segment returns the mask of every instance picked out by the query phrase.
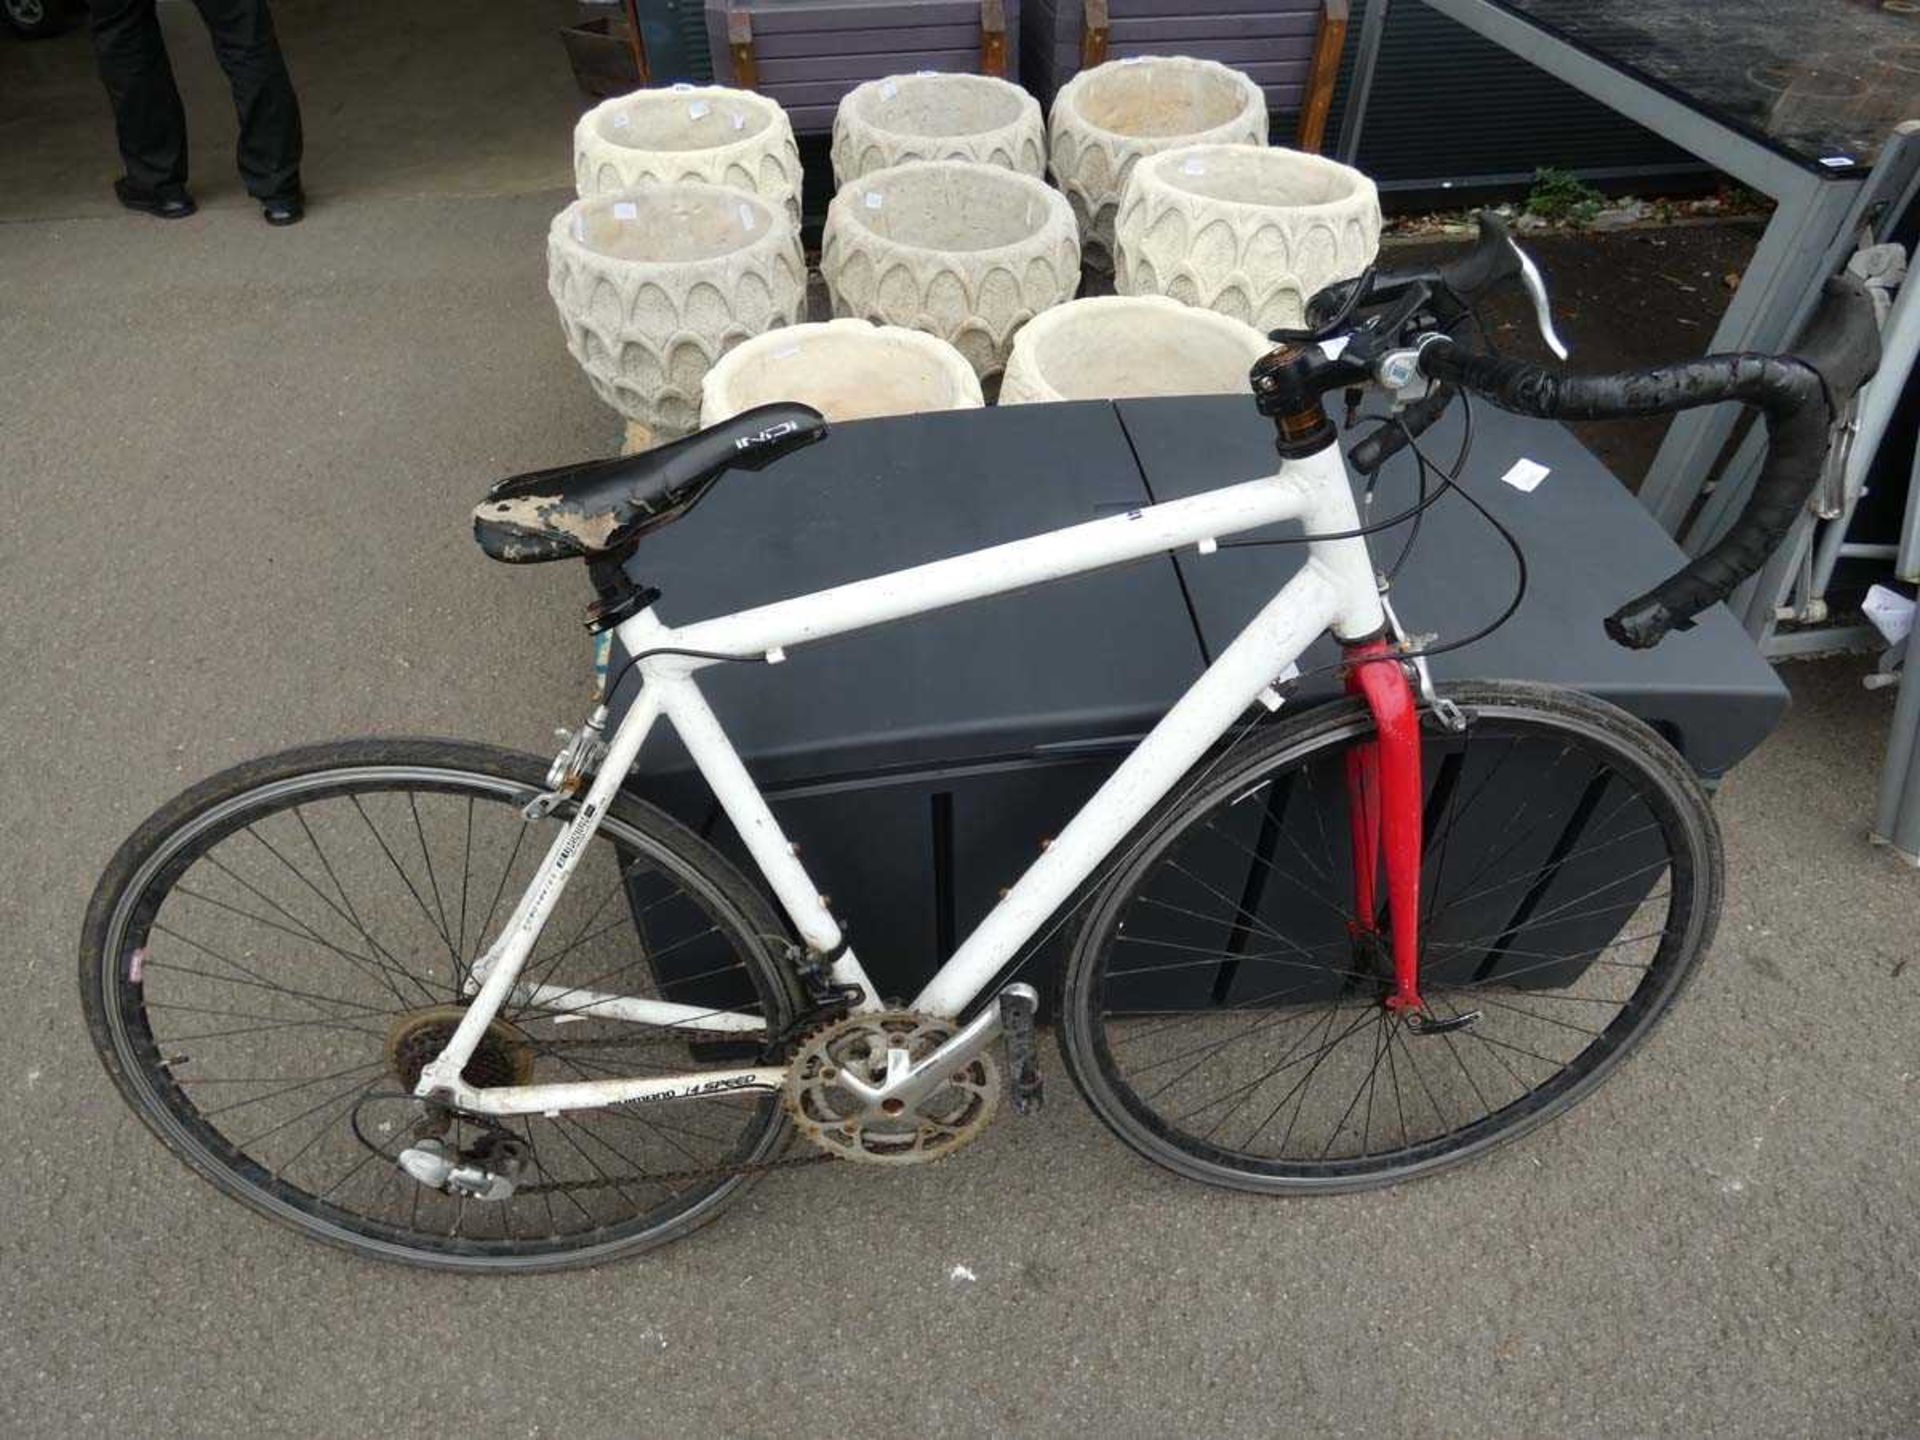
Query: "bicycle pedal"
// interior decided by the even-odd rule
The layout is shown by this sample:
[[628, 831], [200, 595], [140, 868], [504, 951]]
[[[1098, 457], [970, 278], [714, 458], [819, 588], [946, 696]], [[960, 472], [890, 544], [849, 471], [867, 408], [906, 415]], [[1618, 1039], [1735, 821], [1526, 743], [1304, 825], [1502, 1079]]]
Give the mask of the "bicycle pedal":
[[1027, 1115], [1037, 1112], [1043, 1104], [1043, 1082], [1037, 1063], [1035, 1034], [1036, 994], [1029, 986], [1020, 985], [1002, 992], [999, 998], [1001, 1024], [1010, 1074], [1010, 1105], [1016, 1115]]

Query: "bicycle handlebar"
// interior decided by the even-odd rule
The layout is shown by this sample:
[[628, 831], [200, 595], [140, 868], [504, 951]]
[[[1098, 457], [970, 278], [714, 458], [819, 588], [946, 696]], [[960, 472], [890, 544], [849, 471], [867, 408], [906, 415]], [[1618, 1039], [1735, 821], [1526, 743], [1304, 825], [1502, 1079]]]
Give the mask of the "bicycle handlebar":
[[1427, 377], [1475, 394], [1510, 412], [1547, 419], [1592, 420], [1665, 414], [1733, 400], [1762, 412], [1769, 445], [1763, 469], [1741, 514], [1722, 539], [1659, 585], [1624, 605], [1604, 621], [1609, 636], [1627, 648], [1650, 649], [1674, 629], [1689, 629], [1698, 613], [1723, 600], [1762, 566], [1787, 533], [1822, 473], [1832, 423], [1878, 366], [1879, 342], [1871, 301], [1861, 281], [1845, 275], [1828, 280], [1820, 305], [1791, 355], [1723, 354], [1639, 371], [1608, 375], [1567, 375], [1534, 364], [1466, 351], [1444, 336], [1431, 337], [1420, 350], [1419, 367]]
[[1371, 476], [1436, 422], [1451, 404], [1457, 392], [1452, 385], [1436, 381], [1427, 394], [1407, 404], [1397, 416], [1357, 442], [1348, 453], [1349, 464], [1359, 474]]

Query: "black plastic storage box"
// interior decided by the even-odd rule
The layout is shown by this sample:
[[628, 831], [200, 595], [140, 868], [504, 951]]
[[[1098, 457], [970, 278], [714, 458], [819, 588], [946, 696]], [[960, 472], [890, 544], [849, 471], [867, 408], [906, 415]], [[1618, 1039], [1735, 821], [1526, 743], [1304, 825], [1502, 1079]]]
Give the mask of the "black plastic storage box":
[[[1300, 550], [1279, 546], [1164, 557], [795, 649], [783, 666], [719, 666], [700, 672], [700, 684], [883, 993], [908, 1000], [1137, 739], [1300, 563]], [[1244, 397], [1224, 396], [1008, 407], [849, 423], [763, 473], [728, 475], [693, 513], [643, 544], [629, 570], [662, 591], [659, 615], [680, 624], [1257, 476], [1273, 469], [1272, 432]], [[1717, 776], [1757, 745], [1784, 711], [1786, 693], [1728, 613], [1718, 609], [1653, 652], [1626, 652], [1604, 637], [1601, 615], [1681, 562], [1678, 550], [1613, 477], [1562, 428], [1479, 409], [1467, 488], [1521, 538], [1533, 573], [1525, 605], [1496, 636], [1434, 661], [1439, 676], [1526, 679], [1572, 685], [1614, 701], [1660, 728], [1704, 776]], [[1497, 614], [1512, 593], [1514, 567], [1503, 541], [1455, 496], [1428, 510], [1419, 544], [1393, 592], [1408, 628], [1461, 636]], [[665, 725], [648, 742], [632, 785], [752, 867]], [[1270, 886], [1260, 919], [1315, 944], [1332, 911]], [[1382, 480], [1372, 511], [1391, 516], [1413, 501], [1412, 461], [1401, 459]], [[1337, 678], [1310, 674], [1283, 714], [1338, 694]], [[1500, 478], [1523, 456], [1550, 468], [1530, 493]], [[1022, 972], [1045, 991], [1065, 934], [1060, 934]], [[1423, 442], [1434, 456], [1452, 457], [1459, 419], [1452, 417]], [[1222, 850], [1221, 890], [1238, 895], [1248, 862]], [[1514, 777], [1516, 794], [1554, 784], [1552, 777]], [[1301, 662], [1309, 671], [1335, 654], [1326, 640]], [[1383, 560], [1398, 552], [1398, 530], [1374, 542]], [[631, 679], [615, 698], [616, 716], [633, 696]]]

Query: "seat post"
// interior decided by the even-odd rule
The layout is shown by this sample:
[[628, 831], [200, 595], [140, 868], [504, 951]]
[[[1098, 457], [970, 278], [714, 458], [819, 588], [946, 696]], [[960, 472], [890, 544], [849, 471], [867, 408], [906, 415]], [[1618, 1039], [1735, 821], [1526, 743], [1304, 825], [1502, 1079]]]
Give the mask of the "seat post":
[[587, 609], [586, 629], [596, 635], [612, 628], [653, 604], [661, 593], [654, 587], [636, 584], [626, 572], [625, 563], [632, 556], [635, 546], [630, 545], [590, 558], [586, 564], [597, 598]]

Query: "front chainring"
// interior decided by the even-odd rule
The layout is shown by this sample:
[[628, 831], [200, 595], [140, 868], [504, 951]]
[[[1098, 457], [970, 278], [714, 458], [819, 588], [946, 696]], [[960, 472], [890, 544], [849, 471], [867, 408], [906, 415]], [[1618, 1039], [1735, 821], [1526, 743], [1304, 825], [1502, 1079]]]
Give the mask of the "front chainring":
[[946, 1157], [976, 1137], [993, 1117], [1002, 1087], [995, 1062], [985, 1053], [970, 1060], [915, 1106], [894, 1114], [869, 1105], [837, 1081], [842, 1071], [850, 1070], [874, 1084], [885, 1078], [889, 1048], [904, 1048], [915, 1063], [952, 1037], [956, 1029], [949, 1020], [909, 1011], [886, 1011], [849, 1015], [814, 1032], [798, 1046], [792, 1058], [783, 1100], [799, 1131], [827, 1154], [850, 1160], [885, 1165], [919, 1164]]

